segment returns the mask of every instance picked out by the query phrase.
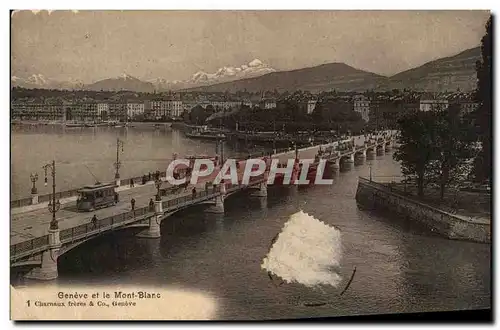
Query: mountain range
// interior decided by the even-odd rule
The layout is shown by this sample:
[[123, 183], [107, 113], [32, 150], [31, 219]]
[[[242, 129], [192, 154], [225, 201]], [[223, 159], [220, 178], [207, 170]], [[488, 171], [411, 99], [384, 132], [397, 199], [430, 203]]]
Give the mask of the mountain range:
[[261, 76], [269, 73], [276, 72], [276, 70], [258, 59], [255, 59], [247, 64], [236, 67], [232, 66], [219, 68], [215, 73], [207, 73], [203, 71], [199, 71], [192, 75], [190, 79], [182, 81], [177, 80], [175, 81], [168, 81], [165, 79], [159, 78], [149, 81], [154, 84], [154, 85], [157, 90], [177, 90], [193, 88], [202, 86], [206, 86], [243, 79]]
[[31, 89], [39, 88], [44, 89], [84, 89], [84, 83], [78, 80], [60, 81], [45, 77], [41, 74], [34, 74], [26, 78], [23, 78], [15, 76], [11, 76], [11, 83], [12, 87], [16, 86]]
[[250, 92], [257, 92], [267, 90], [276, 90], [279, 92], [300, 90], [309, 91], [314, 93], [324, 91], [335, 90], [349, 90], [354, 91], [370, 89], [374, 88], [383, 82], [386, 77], [365, 71], [356, 69], [343, 63], [330, 63], [309, 68], [287, 71], [275, 72], [253, 78], [239, 80], [228, 83], [223, 83], [207, 86], [189, 89], [192, 91], [215, 92], [246, 90]]
[[257, 92], [265, 90], [289, 91], [300, 90], [309, 91], [314, 93], [333, 90], [344, 91], [362, 91], [370, 89], [376, 90], [407, 89], [435, 92], [449, 90], [473, 91], [476, 86], [475, 62], [480, 59], [480, 46], [462, 52], [456, 55], [435, 60], [418, 67], [397, 74], [389, 77], [354, 68], [344, 63], [333, 63], [289, 71], [278, 71], [257, 59], [237, 67], [231, 66], [221, 68], [212, 73], [201, 71], [194, 73], [191, 78], [184, 80], [169, 81], [163, 78], [158, 78], [147, 81], [140, 80], [125, 73], [118, 77], [101, 80], [94, 83], [85, 85], [79, 81], [62, 82], [47, 78], [39, 74], [35, 74], [27, 78], [11, 77], [11, 85], [28, 88], [74, 89], [115, 91], [124, 90], [142, 92], [164, 91], [168, 90], [175, 91], [234, 92], [245, 89], [250, 92]]

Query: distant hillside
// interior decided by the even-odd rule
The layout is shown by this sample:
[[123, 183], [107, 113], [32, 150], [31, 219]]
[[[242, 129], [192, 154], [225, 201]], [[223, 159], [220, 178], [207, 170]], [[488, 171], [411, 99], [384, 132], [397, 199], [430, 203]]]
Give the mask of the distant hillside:
[[99, 81], [85, 86], [85, 90], [100, 91], [128, 91], [143, 92], [150, 93], [154, 91], [154, 85], [149, 82], [145, 82], [124, 73], [122, 76], [115, 78], [111, 78]]
[[480, 59], [481, 53], [480, 47], [476, 47], [462, 52], [454, 56], [443, 58], [429, 62], [421, 66], [397, 74], [389, 78], [385, 83], [378, 86], [377, 89], [410, 89], [420, 91], [429, 91], [436, 92], [448, 90], [453, 91], [458, 88], [462, 91], [473, 91], [476, 87], [476, 71], [475, 69], [476, 61]]
[[245, 89], [249, 92], [257, 92], [265, 90], [278, 90], [278, 92], [301, 90], [308, 91], [315, 93], [323, 91], [330, 91], [334, 89], [341, 91], [362, 91], [373, 88], [382, 83], [387, 78], [376, 74], [356, 69], [343, 63], [332, 63], [313, 67], [289, 71], [273, 72], [259, 77], [239, 80], [231, 82], [187, 89], [189, 91], [216, 92], [223, 92], [227, 91], [232, 92], [240, 91]]

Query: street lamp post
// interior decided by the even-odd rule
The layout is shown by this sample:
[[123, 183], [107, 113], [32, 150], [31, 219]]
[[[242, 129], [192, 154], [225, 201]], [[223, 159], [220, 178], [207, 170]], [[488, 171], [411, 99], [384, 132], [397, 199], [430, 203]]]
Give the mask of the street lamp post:
[[123, 153], [123, 147], [124, 143], [118, 138], [117, 137], [116, 152], [116, 161], [114, 165], [115, 165], [116, 172], [115, 173], [115, 178], [116, 180], [120, 179], [119, 168], [121, 167], [121, 163], [119, 159], [119, 151], [120, 145]]
[[31, 192], [32, 195], [36, 195], [37, 193], [36, 183], [38, 180], [38, 174], [36, 173], [32, 174], [30, 174], [30, 179], [32, 183], [32, 187]]
[[369, 172], [370, 182], [372, 182], [372, 162], [370, 162], [369, 165]]
[[157, 190], [156, 199], [156, 201], [161, 201], [160, 190], [162, 184], [162, 180], [158, 177], [155, 181], [155, 185]]
[[45, 186], [47, 186], [47, 170], [50, 169], [53, 183], [52, 181], [52, 198], [53, 199], [49, 200], [48, 209], [52, 214], [52, 219], [50, 223], [50, 229], [53, 230], [57, 230], [58, 228], [58, 223], [56, 219], [56, 213], [60, 208], [60, 201], [58, 200], [56, 201], [55, 191], [56, 185], [56, 170], [55, 163], [54, 159], [51, 163], [47, 164], [42, 167], [44, 169], [45, 173], [45, 177], [44, 181]]
[[[220, 165], [223, 166], [224, 162], [224, 141], [225, 135], [223, 134], [218, 134], [218, 137], [217, 142], [221, 144], [219, 144], [220, 152]], [[219, 139], [220, 137], [220, 141]]]

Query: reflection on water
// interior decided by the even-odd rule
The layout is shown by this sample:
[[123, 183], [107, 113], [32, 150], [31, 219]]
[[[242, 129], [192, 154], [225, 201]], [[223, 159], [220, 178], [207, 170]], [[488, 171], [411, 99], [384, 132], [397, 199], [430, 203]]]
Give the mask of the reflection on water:
[[[350, 171], [333, 172], [334, 185], [302, 188], [286, 187], [269, 187], [266, 204], [259, 198], [249, 198], [246, 192], [230, 196], [225, 203], [225, 215], [203, 213], [203, 206], [177, 212], [162, 222], [160, 239], [140, 239], [133, 237], [134, 231], [117, 232], [79, 246], [59, 259], [60, 276], [56, 283], [63, 284], [103, 285], [111, 282], [138, 286], [177, 287], [200, 292], [217, 300], [217, 319], [260, 319], [310, 317], [381, 313], [416, 312], [430, 310], [448, 310], [468, 308], [488, 308], [490, 304], [490, 245], [448, 240], [428, 233], [402, 219], [360, 210], [356, 204], [355, 197], [358, 176], [369, 176], [369, 165], [354, 165]], [[339, 287], [313, 290], [299, 284], [275, 285], [261, 267], [262, 261], [269, 251], [270, 242], [292, 215], [301, 210], [326, 223], [340, 229], [342, 240], [342, 258], [338, 271], [343, 280]], [[373, 176], [392, 176], [401, 174], [398, 165], [389, 153], [383, 156], [374, 156], [371, 162]], [[312, 308], [291, 302], [296, 301], [330, 301], [327, 305]], [[357, 270], [352, 283], [343, 295], [339, 297], [339, 290], [351, 276], [354, 266]], [[164, 132], [159, 138], [174, 136], [174, 132]], [[164, 147], [164, 153], [169, 154], [172, 147]], [[188, 149], [191, 142], [184, 142]], [[134, 157], [140, 158], [141, 150]], [[111, 134], [110, 145], [115, 136]]]

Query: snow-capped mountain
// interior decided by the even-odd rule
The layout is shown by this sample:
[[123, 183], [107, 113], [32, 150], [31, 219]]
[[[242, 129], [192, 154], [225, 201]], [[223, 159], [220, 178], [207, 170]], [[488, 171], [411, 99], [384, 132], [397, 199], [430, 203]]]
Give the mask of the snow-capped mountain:
[[177, 81], [170, 81], [160, 78], [149, 81], [154, 84], [154, 85], [157, 90], [162, 90], [167, 89], [172, 90], [176, 90], [201, 86], [205, 86], [224, 82], [228, 82], [241, 79], [257, 77], [269, 73], [276, 72], [276, 70], [258, 59], [255, 59], [248, 64], [244, 64], [238, 67], [228, 66], [230, 67], [225, 66], [212, 73], [208, 73], [203, 71], [199, 71], [193, 74], [191, 78], [183, 81], [175, 80]]
[[265, 64], [261, 60], [255, 59], [247, 64], [242, 65], [238, 67], [223, 67], [219, 69], [214, 73], [208, 73], [201, 71], [194, 74], [191, 78], [189, 82], [193, 84], [213, 84], [221, 82], [225, 82], [233, 80], [248, 78], [259, 76], [276, 71], [276, 70]]
[[185, 81], [177, 80], [169, 81], [163, 78], [158, 78], [149, 80], [147, 81], [153, 85], [156, 91], [170, 90], [176, 90], [184, 88], [185, 85], [186, 87], [186, 83]]
[[41, 74], [34, 74], [30, 76], [25, 78], [16, 76], [11, 76], [11, 87], [20, 87], [32, 89], [36, 88], [43, 89], [81, 89], [84, 83], [79, 80], [74, 80], [72, 79], [68, 81], [62, 81], [51, 79], [46, 77]]
[[208, 73], [203, 71], [199, 71], [192, 75], [189, 79], [183, 80], [176, 80], [170, 81], [164, 78], [158, 78], [146, 81], [143, 81], [128, 74], [124, 73], [118, 77], [101, 80], [93, 83], [85, 85], [80, 81], [73, 80], [63, 82], [47, 78], [40, 74], [35, 74], [26, 78], [11, 76], [11, 82], [13, 87], [57, 89], [78, 89], [114, 91], [124, 90], [140, 92], [147, 92], [169, 90], [173, 91], [177, 90], [204, 86], [260, 76], [277, 71], [257, 58], [250, 62], [237, 67], [229, 66], [225, 66], [212, 73]]
[[14, 76], [11, 77], [11, 82], [13, 86], [25, 87], [30, 88], [46, 88], [47, 85], [48, 87], [48, 79], [46, 78], [41, 74], [34, 74], [26, 78]]

